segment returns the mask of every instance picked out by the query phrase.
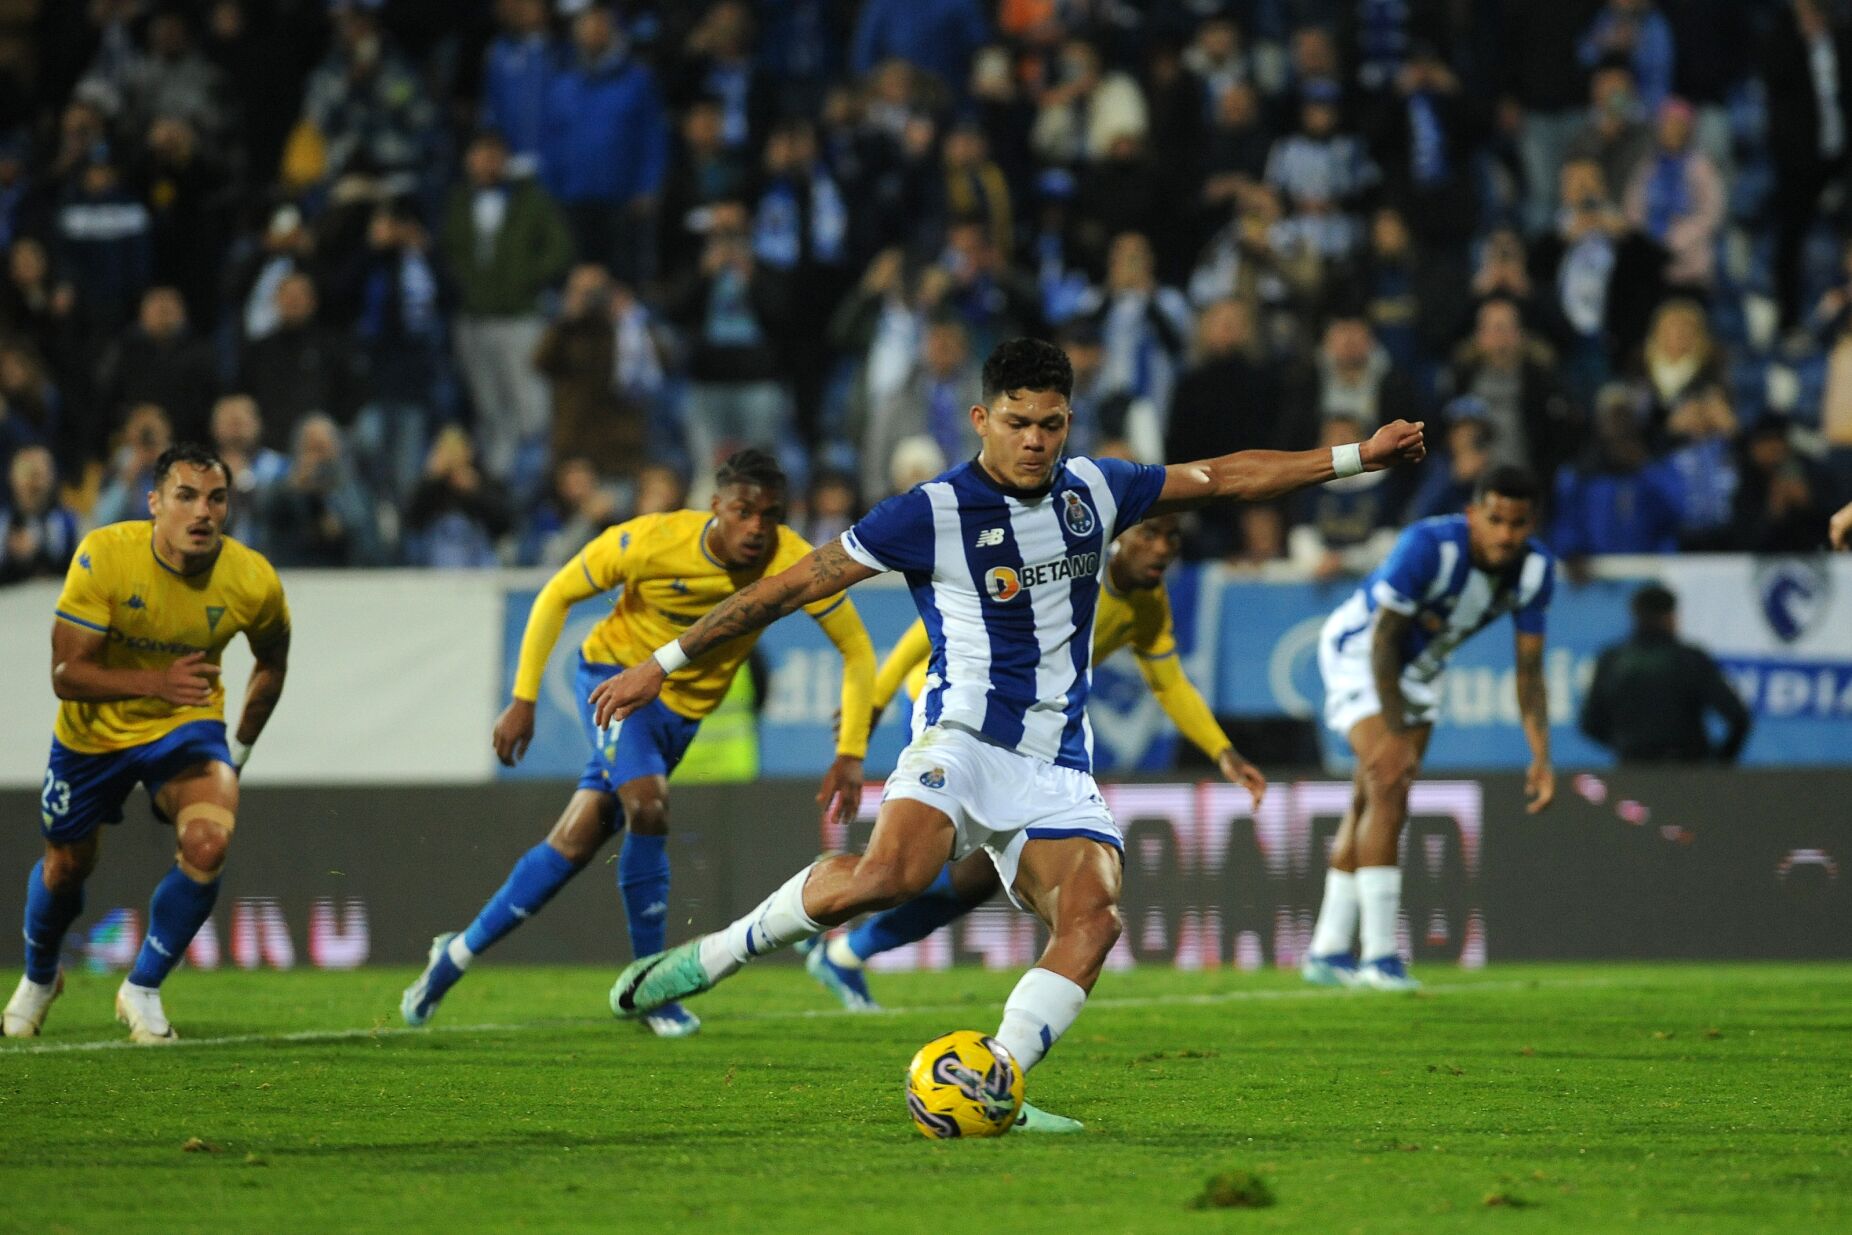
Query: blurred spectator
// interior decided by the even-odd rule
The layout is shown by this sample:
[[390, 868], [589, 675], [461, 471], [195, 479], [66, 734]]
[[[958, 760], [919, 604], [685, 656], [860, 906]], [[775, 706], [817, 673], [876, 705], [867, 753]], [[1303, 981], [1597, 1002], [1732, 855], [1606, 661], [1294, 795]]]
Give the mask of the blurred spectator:
[[18, 339], [0, 340], [0, 470], [15, 450], [30, 443], [56, 448], [62, 436], [59, 395], [30, 343]]
[[668, 169], [663, 190], [660, 248], [664, 270], [683, 270], [698, 259], [702, 234], [708, 225], [707, 208], [717, 202], [741, 198], [751, 173], [744, 156], [728, 147], [724, 139], [723, 109], [718, 99], [696, 98], [682, 113], [679, 129], [680, 139]]
[[150, 518], [146, 497], [154, 486], [153, 468], [157, 459], [173, 442], [171, 422], [161, 407], [151, 404], [142, 404], [131, 409], [126, 416], [101, 492], [88, 517], [91, 527]]
[[670, 313], [687, 331], [691, 344], [685, 426], [691, 468], [698, 477], [707, 477], [725, 456], [744, 446], [780, 447], [789, 425], [789, 396], [781, 361], [774, 343], [775, 332], [791, 313], [788, 281], [758, 262], [751, 246], [744, 207], [731, 203], [716, 207], [699, 269], [671, 296]]
[[1450, 386], [1457, 395], [1476, 397], [1487, 435], [1487, 447], [1493, 465], [1516, 465], [1541, 476], [1550, 476], [1578, 450], [1582, 423], [1575, 405], [1562, 388], [1551, 367], [1527, 346], [1517, 305], [1507, 299], [1496, 297], [1484, 301], [1477, 310], [1473, 334], [1453, 373]]
[[372, 503], [359, 484], [347, 462], [340, 428], [331, 417], [316, 412], [303, 418], [294, 428], [289, 474], [263, 494], [259, 507], [262, 540], [268, 557], [279, 567], [352, 567], [378, 564], [380, 556]]
[[145, 155], [135, 175], [151, 214], [151, 278], [180, 290], [189, 319], [206, 332], [216, 323], [219, 310], [218, 291], [229, 226], [232, 184], [224, 159], [207, 148], [190, 120], [160, 114], [148, 129]]
[[1741, 483], [1741, 468], [1736, 443], [1738, 422], [1722, 385], [1710, 384], [1688, 389], [1679, 395], [1662, 428], [1668, 445], [1667, 458], [1681, 480], [1684, 516], [1680, 534], [1680, 547], [1686, 551], [1727, 550], [1732, 539], [1736, 496]]
[[1735, 168], [1734, 137], [1730, 107], [1746, 84], [1756, 47], [1756, 11], [1738, 0], [1659, 0], [1658, 6], [1671, 27], [1674, 48], [1672, 93], [1691, 102], [1696, 110], [1695, 141], [1716, 166], [1724, 181], [1729, 181]]
[[483, 131], [470, 143], [465, 162], [466, 181], [451, 192], [442, 238], [443, 257], [460, 294], [455, 330], [456, 354], [473, 404], [486, 467], [495, 474], [508, 475], [521, 443], [546, 434], [548, 422], [546, 389], [532, 362], [544, 328], [538, 305], [541, 294], [564, 275], [571, 260], [571, 239], [558, 208], [537, 181], [509, 178], [506, 141], [495, 131]]
[[970, 424], [970, 409], [983, 401], [979, 363], [972, 355], [966, 331], [958, 319], [942, 317], [928, 323], [917, 364], [905, 382], [874, 405], [859, 440], [862, 463], [862, 490], [876, 500], [890, 494], [886, 486], [888, 462], [901, 439], [923, 435], [936, 442], [945, 459], [961, 461], [975, 455], [979, 442]]
[[1071, 166], [1105, 158], [1116, 141], [1126, 136], [1142, 140], [1149, 130], [1146, 103], [1137, 81], [1123, 72], [1105, 70], [1099, 49], [1085, 38], [1071, 38], [1062, 47], [1055, 83], [1041, 93], [1030, 141], [1037, 156], [1046, 163]]
[[1472, 155], [1487, 125], [1479, 107], [1464, 93], [1459, 79], [1432, 42], [1424, 39], [1408, 44], [1406, 60], [1390, 81], [1395, 91], [1375, 107], [1372, 143], [1388, 196], [1406, 212], [1406, 218], [1424, 249], [1424, 262], [1445, 261], [1457, 268], [1464, 265], [1467, 244], [1479, 223], [1478, 169]]
[[234, 262], [230, 291], [242, 302], [238, 309], [242, 343], [253, 343], [273, 333], [279, 325], [278, 290], [285, 279], [294, 274], [311, 275], [315, 244], [298, 206], [286, 203], [277, 207], [268, 218], [261, 236], [245, 246]]
[[1791, 0], [1776, 7], [1773, 32], [1762, 57], [1762, 80], [1767, 99], [1767, 143], [1775, 181], [1769, 207], [1774, 228], [1776, 294], [1784, 327], [1799, 322], [1805, 312], [1803, 268], [1804, 244], [1818, 222], [1817, 211], [1827, 186], [1843, 182], [1848, 159], [1852, 154], [1852, 32], [1822, 0]]
[[1543, 313], [1537, 298], [1523, 238], [1515, 228], [1501, 227], [1490, 232], [1481, 247], [1480, 258], [1471, 283], [1475, 319], [1478, 304], [1495, 297], [1509, 300], [1519, 309], [1520, 317], [1527, 328], [1541, 324]]
[[1189, 282], [1189, 298], [1199, 306], [1227, 296], [1247, 303], [1259, 318], [1264, 310], [1295, 316], [1318, 302], [1322, 294], [1325, 270], [1322, 256], [1298, 231], [1285, 225], [1279, 195], [1263, 185], [1239, 194], [1235, 218], [1212, 238], [1198, 260]]
[[427, 171], [437, 114], [420, 78], [387, 43], [376, 6], [344, 3], [334, 13], [334, 46], [308, 79], [300, 120], [285, 156], [285, 177], [306, 186], [352, 173], [400, 172], [414, 175]]
[[619, 506], [610, 486], [605, 485], [595, 467], [584, 457], [563, 458], [553, 469], [551, 492], [532, 516], [524, 536], [528, 543], [522, 554], [523, 564], [556, 567], [564, 565], [602, 531], [619, 521]]
[[[1623, 191], [1652, 152], [1653, 134], [1644, 119], [1653, 114], [1644, 109], [1632, 71], [1623, 63], [1609, 62], [1597, 68], [1590, 79], [1590, 107], [1584, 124], [1572, 137], [1566, 148], [1565, 163], [1588, 158], [1600, 164], [1604, 186], [1616, 194]], [[1560, 195], [1561, 207], [1571, 206], [1576, 200], [1565, 192]]]
[[745, 0], [722, 0], [713, 4], [691, 30], [682, 48], [680, 80], [674, 93], [681, 101], [699, 97], [715, 101], [719, 105], [720, 137], [727, 150], [741, 153], [757, 147], [776, 112], [776, 83], [758, 69], [754, 55], [754, 18]]
[[947, 134], [942, 146], [943, 202], [938, 213], [943, 220], [980, 219], [988, 231], [989, 250], [1005, 260], [1014, 252], [1013, 203], [1008, 181], [999, 165], [991, 158], [983, 128], [973, 120], [956, 124]]
[[899, 440], [889, 461], [886, 482], [887, 491], [894, 493], [904, 493], [943, 474], [950, 465], [944, 454], [932, 439], [923, 435]]
[[1443, 446], [1422, 466], [1416, 490], [1409, 502], [1405, 522], [1462, 512], [1470, 500], [1481, 475], [1490, 464], [1492, 430], [1489, 421], [1489, 409], [1484, 400], [1474, 395], [1459, 395], [1443, 408]]
[[444, 362], [446, 344], [440, 287], [427, 232], [405, 203], [390, 203], [375, 210], [369, 223], [366, 246], [357, 257], [353, 279], [359, 294], [360, 310], [354, 332], [366, 369], [364, 400], [353, 426], [353, 443], [372, 493], [403, 502], [415, 482], [433, 425], [453, 409], [436, 403], [447, 373]]
[[1526, 231], [1534, 236], [1550, 227], [1558, 211], [1558, 169], [1565, 159], [1568, 146], [1583, 121], [1587, 96], [1585, 75], [1574, 70], [1578, 45], [1600, 9], [1601, 0], [1554, 0], [1550, 3], [1506, 5], [1500, 15], [1500, 43], [1496, 63], [1500, 76], [1502, 125], [1516, 136], [1524, 183], [1523, 220]]
[[[1180, 376], [1171, 400], [1163, 457], [1177, 463], [1212, 458], [1242, 450], [1274, 447], [1279, 405], [1279, 376], [1274, 366], [1261, 360], [1252, 309], [1242, 301], [1227, 298], [1207, 305], [1197, 317], [1194, 364]], [[1230, 557], [1242, 551], [1263, 558], [1277, 557], [1280, 546], [1280, 511], [1271, 504], [1221, 504], [1200, 509], [1187, 539], [1189, 557]]]
[[1154, 457], [1159, 448], [1176, 376], [1187, 356], [1193, 318], [1187, 301], [1179, 290], [1158, 284], [1154, 256], [1149, 240], [1142, 234], [1127, 231], [1113, 238], [1104, 285], [1090, 290], [1079, 309], [1097, 323], [1105, 353], [1102, 380], [1107, 391], [1126, 395], [1134, 404], [1133, 415], [1142, 415], [1150, 424], [1148, 440], [1134, 444], [1139, 457]]
[[1206, 215], [1215, 219], [1264, 178], [1271, 141], [1256, 87], [1246, 84], [1227, 86], [1215, 94], [1205, 138], [1202, 143], [1199, 206]]
[[636, 473], [646, 446], [646, 399], [653, 398], [662, 378], [647, 312], [624, 286], [614, 285], [602, 267], [587, 264], [575, 268], [568, 279], [559, 317], [544, 329], [531, 362], [549, 384], [551, 409], [550, 454], [555, 462], [582, 457], [602, 476], [625, 477]]
[[223, 73], [237, 126], [234, 139], [247, 171], [254, 181], [265, 184], [275, 177], [282, 149], [299, 112], [302, 90], [318, 49], [317, 20], [323, 15], [312, 5], [277, 6], [259, 0], [213, 0], [209, 7], [203, 49]]
[[1583, 460], [1558, 472], [1555, 485], [1554, 522], [1550, 536], [1551, 547], [1562, 557], [1577, 559], [1600, 553], [1673, 553], [1683, 518], [1682, 493], [1678, 475], [1668, 463], [1651, 459], [1630, 391], [1622, 385], [1603, 389], [1594, 415], [1594, 438]]
[[[1397, 532], [1394, 522], [1398, 509], [1393, 471], [1365, 472], [1301, 492], [1291, 503], [1297, 516], [1287, 537], [1288, 558], [1320, 583], [1345, 575], [1362, 575], [1382, 561], [1392, 546]], [[1322, 426], [1319, 448], [1329, 448], [1362, 441], [1362, 426], [1354, 419], [1341, 415], [1327, 418]]]
[[686, 484], [680, 473], [664, 464], [647, 464], [638, 472], [636, 485], [637, 495], [634, 514], [638, 516], [676, 511], [685, 508], [688, 494]]
[[40, 355], [48, 359], [72, 352], [72, 311], [76, 303], [73, 288], [54, 280], [50, 257], [43, 242], [31, 236], [16, 238], [8, 252], [5, 279], [0, 282], [0, 328], [8, 336], [32, 341]]
[[1783, 416], [1767, 414], [1750, 427], [1746, 435], [1741, 484], [1737, 492], [1733, 523], [1737, 550], [1759, 553], [1792, 553], [1812, 551], [1824, 546], [1826, 522], [1833, 507], [1830, 482], [1819, 465], [1794, 449], [1792, 424]]
[[1254, 75], [1252, 57], [1244, 45], [1241, 27], [1233, 17], [1212, 11], [1196, 26], [1193, 38], [1183, 53], [1183, 65], [1201, 84], [1206, 110], [1219, 107], [1227, 91], [1252, 85]]
[[551, 83], [561, 64], [561, 54], [551, 35], [547, 0], [496, 0], [495, 15], [500, 29], [485, 51], [482, 91], [482, 121], [485, 127], [501, 135], [517, 175], [531, 175], [537, 170], [546, 138], [546, 105]]
[[1646, 112], [1651, 115], [1671, 92], [1675, 53], [1670, 23], [1656, 10], [1652, 0], [1610, 0], [1588, 29], [1577, 52], [1582, 67], [1592, 69], [1606, 59], [1620, 60], [1629, 65], [1638, 83], [1638, 91]]
[[174, 287], [154, 286], [142, 296], [138, 324], [111, 344], [99, 364], [96, 386], [106, 414], [113, 417], [132, 405], [152, 403], [163, 407], [181, 440], [200, 440], [207, 434], [209, 411], [217, 392], [216, 372], [210, 348], [190, 332], [184, 302]]
[[[1648, 584], [1635, 595], [1631, 604], [1634, 626], [1631, 638], [1602, 651], [1580, 715], [1580, 729], [1592, 740], [1613, 750], [1622, 763], [1701, 762], [1735, 763], [1752, 725], [1749, 712], [1708, 653], [1677, 638], [1676, 597], [1660, 584]], [[1726, 731], [1722, 741], [1713, 743], [1705, 723], [1709, 714], [1720, 718]]]
[[287, 456], [262, 444], [262, 420], [257, 402], [245, 393], [223, 395], [214, 406], [211, 419], [211, 442], [230, 469], [238, 506], [254, 512], [242, 522], [253, 522], [262, 494], [287, 474], [290, 465]]
[[1653, 314], [1651, 327], [1630, 375], [1640, 388], [1645, 426], [1651, 441], [1658, 442], [1674, 409], [1695, 393], [1722, 384], [1727, 376], [1723, 355], [1710, 335], [1703, 307], [1693, 300], [1680, 298], [1663, 303]]
[[225, 81], [219, 68], [195, 46], [187, 16], [175, 8], [155, 11], [146, 29], [147, 51], [122, 54], [105, 45], [86, 80], [104, 84], [115, 92], [121, 106], [120, 124], [131, 131], [145, 130], [156, 117], [171, 117], [184, 121], [209, 137], [222, 137], [229, 114], [225, 105]]
[[304, 273], [292, 273], [280, 280], [275, 294], [276, 328], [244, 348], [238, 387], [250, 393], [266, 412], [265, 443], [274, 447], [290, 440], [298, 423], [311, 413], [327, 413], [338, 422], [351, 423], [364, 391], [351, 344], [315, 321], [318, 305], [315, 283]]
[[946, 278], [923, 280], [920, 291], [929, 308], [943, 308], [957, 314], [968, 328], [972, 352], [982, 357], [1006, 338], [1039, 333], [1043, 328], [1037, 293], [1031, 281], [1009, 263], [1006, 253], [996, 245], [989, 225], [982, 216], [965, 216], [951, 221], [938, 263]]
[[474, 446], [465, 430], [451, 424], [438, 431], [425, 462], [424, 477], [410, 497], [406, 514], [406, 560], [414, 565], [447, 568], [491, 567], [499, 563], [495, 543], [513, 528], [513, 508], [506, 486], [477, 468]]
[[542, 170], [547, 187], [564, 208], [579, 259], [603, 264], [621, 281], [633, 284], [656, 273], [652, 265], [655, 210], [667, 168], [669, 139], [667, 116], [654, 74], [642, 60], [633, 56], [608, 7], [591, 3], [574, 17], [572, 58], [552, 82], [548, 96]]
[[1363, 195], [1377, 184], [1381, 176], [1359, 136], [1339, 131], [1341, 90], [1334, 81], [1318, 80], [1302, 85], [1299, 130], [1277, 139], [1270, 151], [1266, 181], [1281, 193], [1290, 215], [1289, 226], [1301, 234], [1311, 248], [1327, 259], [1348, 259], [1357, 248], [1360, 230], [1352, 212], [1361, 206]]
[[75, 290], [75, 314], [86, 339], [99, 342], [110, 337], [133, 317], [135, 306], [152, 268], [151, 218], [147, 207], [124, 185], [118, 158], [105, 140], [91, 146], [60, 196], [56, 214], [56, 265]]
[[1545, 328], [1558, 349], [1564, 385], [1585, 405], [1611, 374], [1616, 357], [1630, 354], [1645, 334], [1648, 317], [1660, 298], [1665, 251], [1631, 227], [1609, 198], [1599, 162], [1580, 158], [1563, 165], [1560, 192], [1565, 204], [1554, 231], [1538, 240], [1531, 254], [1536, 286], [1546, 290], [1539, 305]]
[[1398, 368], [1414, 376], [1427, 371], [1434, 331], [1425, 318], [1417, 281], [1421, 273], [1405, 215], [1398, 209], [1386, 206], [1377, 210], [1371, 220], [1368, 251], [1357, 279], [1356, 293], [1362, 300], [1373, 333]]
[[850, 67], [855, 74], [864, 74], [891, 57], [901, 58], [938, 78], [948, 89], [962, 89], [971, 58], [989, 35], [983, 6], [976, 0], [865, 0], [861, 7], [851, 46]]
[[753, 220], [753, 244], [759, 261], [782, 272], [805, 271], [817, 267], [840, 267], [847, 257], [847, 205], [829, 169], [821, 162], [814, 128], [808, 120], [786, 120], [775, 126], [768, 138]]
[[1714, 283], [1715, 252], [1727, 205], [1724, 187], [1711, 159], [1692, 143], [1695, 110], [1685, 100], [1672, 98], [1662, 104], [1658, 113], [1655, 153], [1641, 163], [1626, 191], [1626, 211], [1631, 222], [1670, 253], [1663, 278], [1676, 289], [1704, 294]]
[[1094, 455], [1111, 443], [1122, 441], [1126, 428], [1127, 411], [1131, 401], [1125, 393], [1109, 388], [1105, 379], [1105, 353], [1098, 324], [1092, 319], [1078, 317], [1069, 320], [1058, 331], [1056, 340], [1069, 360], [1073, 375], [1073, 388], [1069, 400], [1072, 418], [1067, 450], [1071, 453]]
[[48, 448], [34, 445], [17, 451], [7, 465], [8, 489], [5, 502], [0, 507], [0, 585], [35, 578], [56, 578], [64, 575], [80, 537], [77, 515], [58, 499], [54, 461]]
[[838, 538], [854, 523], [861, 509], [854, 480], [844, 473], [825, 471], [813, 478], [805, 499], [803, 514], [798, 524], [799, 534], [812, 545], [821, 545]]
[[1278, 442], [1281, 449], [1312, 449], [1324, 436], [1323, 423], [1341, 416], [1360, 427], [1362, 441], [1381, 425], [1397, 419], [1420, 420], [1418, 395], [1409, 376], [1395, 368], [1386, 350], [1375, 340], [1368, 322], [1359, 309], [1341, 308], [1327, 320], [1318, 354], [1303, 368], [1286, 400]]

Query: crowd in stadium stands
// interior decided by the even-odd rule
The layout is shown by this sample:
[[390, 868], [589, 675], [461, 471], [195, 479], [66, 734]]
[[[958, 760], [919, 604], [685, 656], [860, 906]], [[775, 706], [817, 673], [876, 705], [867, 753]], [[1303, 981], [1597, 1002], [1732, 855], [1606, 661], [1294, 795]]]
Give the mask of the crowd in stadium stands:
[[84, 526], [142, 515], [151, 462], [173, 439], [210, 438], [235, 466], [235, 532], [286, 566], [558, 564], [610, 522], [702, 498], [716, 459], [743, 443], [773, 446], [794, 478], [793, 525], [812, 539], [834, 535], [864, 508], [970, 454], [980, 360], [1002, 337], [1045, 333], [1073, 358], [1076, 449], [1152, 460], [1354, 441], [1393, 416], [1425, 417], [1434, 457], [1420, 472], [1355, 476], [1284, 504], [1205, 513], [1189, 530], [1190, 555], [1251, 563], [1288, 558], [1322, 578], [1366, 569], [1407, 519], [1455, 509], [1489, 463], [1528, 464], [1550, 487], [1544, 535], [1563, 554], [1812, 549], [1852, 479], [1852, 254], [1843, 229], [1852, 160], [1852, 25], [1834, 0], [563, 0], [63, 0], [44, 3], [0, 81], [0, 580], [59, 573]]

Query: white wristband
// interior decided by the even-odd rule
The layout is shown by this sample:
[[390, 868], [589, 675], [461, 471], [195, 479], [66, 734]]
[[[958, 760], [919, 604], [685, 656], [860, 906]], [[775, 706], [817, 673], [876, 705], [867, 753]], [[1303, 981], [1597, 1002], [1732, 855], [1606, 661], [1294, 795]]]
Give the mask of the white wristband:
[[243, 743], [233, 738], [229, 744], [229, 750], [232, 757], [234, 769], [241, 770], [247, 762], [252, 752], [254, 744]]
[[1351, 443], [1332, 447], [1331, 451], [1333, 468], [1337, 478], [1341, 479], [1361, 474], [1365, 470], [1361, 454], [1361, 444]]
[[666, 674], [671, 674], [686, 665], [689, 659], [677, 640], [673, 640], [657, 649], [652, 657]]

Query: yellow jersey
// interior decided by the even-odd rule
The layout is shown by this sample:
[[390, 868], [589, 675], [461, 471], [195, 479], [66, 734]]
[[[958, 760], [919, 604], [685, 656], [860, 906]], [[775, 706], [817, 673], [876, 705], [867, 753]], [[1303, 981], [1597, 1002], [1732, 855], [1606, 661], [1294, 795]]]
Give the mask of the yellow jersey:
[[[1124, 647], [1131, 646], [1142, 675], [1178, 731], [1214, 760], [1232, 745], [1204, 699], [1181, 671], [1168, 592], [1164, 585], [1123, 593], [1115, 591], [1108, 578], [1100, 590], [1094, 622], [1092, 663], [1099, 664]], [[915, 621], [882, 664], [875, 682], [874, 707], [884, 709], [903, 684], [909, 697], [916, 699], [924, 686], [931, 646], [923, 622]]]
[[[102, 663], [108, 668], [162, 669], [184, 655], [203, 651], [208, 662], [219, 665], [224, 648], [241, 632], [255, 648], [264, 648], [289, 631], [289, 611], [277, 572], [260, 553], [227, 537], [211, 567], [196, 574], [182, 574], [155, 555], [151, 521], [113, 523], [90, 532], [78, 545], [56, 608], [56, 619], [106, 636]], [[100, 702], [62, 701], [54, 729], [58, 742], [80, 753], [101, 754], [145, 745], [192, 721], [224, 720], [224, 691], [215, 677], [208, 704], [180, 707], [155, 696]]]
[[[612, 611], [593, 628], [580, 647], [587, 662], [629, 667], [648, 659], [660, 647], [679, 637], [723, 600], [762, 577], [786, 570], [812, 549], [791, 529], [780, 525], [769, 561], [757, 569], [729, 569], [710, 554], [705, 537], [714, 516], [704, 511], [688, 510], [641, 516], [606, 530], [554, 576], [536, 599], [526, 627], [513, 693], [517, 699], [537, 700], [545, 665], [572, 603], [621, 587]], [[660, 697], [664, 705], [679, 715], [698, 720], [716, 709], [760, 635], [755, 631], [719, 645], [666, 679]], [[851, 601], [841, 594], [804, 606], [844, 656], [843, 715], [867, 717], [874, 673], [873, 647]], [[861, 725], [843, 725], [837, 752], [861, 757], [866, 751], [866, 734]]]

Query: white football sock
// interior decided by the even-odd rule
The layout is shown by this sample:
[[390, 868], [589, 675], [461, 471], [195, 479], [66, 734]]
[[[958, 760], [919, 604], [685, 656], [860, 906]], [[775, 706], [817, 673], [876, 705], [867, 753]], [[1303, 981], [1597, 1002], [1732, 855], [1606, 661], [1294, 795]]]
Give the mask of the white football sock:
[[465, 940], [465, 932], [458, 931], [450, 940], [446, 946], [446, 952], [449, 960], [460, 971], [466, 971], [475, 955], [469, 948]]
[[709, 977], [716, 982], [736, 971], [749, 960], [819, 934], [824, 928], [805, 913], [802, 893], [813, 867], [807, 866], [775, 891], [755, 909], [715, 934], [704, 937], [700, 944], [700, 960]]
[[1402, 871], [1398, 866], [1360, 867], [1355, 873], [1355, 883], [1361, 918], [1361, 961], [1368, 962], [1397, 955], [1396, 928], [1401, 899]]
[[1349, 952], [1357, 930], [1359, 909], [1359, 896], [1355, 874], [1333, 868], [1327, 870], [1323, 897], [1310, 947], [1311, 955], [1322, 957]]
[[845, 969], [861, 969], [865, 961], [854, 950], [849, 941], [849, 936], [845, 933], [831, 938], [826, 945], [826, 956], [834, 964]]
[[1088, 993], [1069, 979], [1044, 968], [1032, 968], [1021, 978], [1009, 997], [996, 1037], [1009, 1050], [1025, 1073], [1037, 1063], [1074, 1022], [1085, 1005]]

